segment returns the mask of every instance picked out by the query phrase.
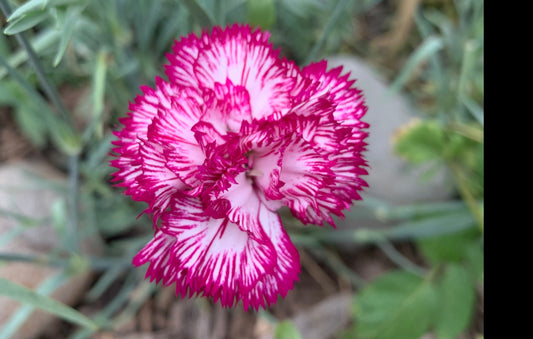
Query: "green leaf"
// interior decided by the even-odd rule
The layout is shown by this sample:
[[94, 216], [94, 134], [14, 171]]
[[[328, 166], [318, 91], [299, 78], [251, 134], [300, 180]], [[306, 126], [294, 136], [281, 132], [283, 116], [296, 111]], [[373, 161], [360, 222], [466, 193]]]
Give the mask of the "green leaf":
[[[35, 52], [39, 55], [45, 50], [51, 46], [55, 44], [59, 37], [60, 32], [55, 29], [44, 29], [37, 33], [29, 39], [30, 44], [33, 48]], [[10, 67], [15, 68], [17, 67], [28, 59], [28, 55], [25, 50], [21, 49], [16, 50], [18, 51], [12, 53], [7, 60], [7, 63]], [[0, 67], [0, 81], [6, 74], [10, 72], [5, 68]]]
[[12, 12], [12, 14], [7, 18], [7, 22], [11, 22], [26, 15], [33, 14], [32, 12], [41, 12], [45, 9], [48, 4], [48, 0], [30, 0], [25, 3]]
[[63, 235], [63, 242], [67, 239], [68, 232], [67, 228], [68, 222], [68, 212], [66, 200], [63, 198], [57, 198], [52, 204], [50, 209], [52, 218], [52, 224], [57, 235]]
[[270, 28], [275, 22], [276, 16], [274, 2], [273, 0], [248, 0], [248, 12], [247, 16], [248, 22], [252, 25], [257, 25], [264, 29]]
[[70, 7], [67, 11], [66, 16], [61, 32], [60, 40], [58, 45], [58, 49], [54, 58], [53, 65], [55, 67], [59, 64], [62, 59], [73, 34], [74, 30], [74, 26], [77, 20], [82, 9], [81, 7]]
[[428, 330], [433, 319], [436, 306], [436, 293], [429, 278], [422, 278], [416, 275], [403, 271], [393, 271], [383, 275], [361, 290], [355, 298], [353, 311], [355, 318], [355, 331], [351, 333], [356, 335], [352, 338], [363, 339], [408, 339], [419, 338]]
[[20, 302], [32, 305], [71, 322], [93, 329], [97, 329], [96, 324], [84, 315], [72, 308], [55, 300], [37, 293], [21, 285], [12, 282], [4, 278], [0, 277], [0, 294]]
[[438, 265], [444, 263], [461, 263], [466, 259], [468, 255], [467, 253], [470, 247], [478, 243], [479, 233], [478, 229], [473, 227], [473, 228], [456, 233], [443, 235], [435, 237], [423, 238], [418, 239], [417, 244], [424, 256], [432, 265]]
[[8, 25], [4, 30], [4, 34], [9, 35], [13, 35], [27, 30], [35, 26], [49, 17], [49, 14], [46, 12], [33, 12], [29, 14], [19, 18]]
[[457, 265], [448, 265], [438, 286], [439, 302], [439, 310], [436, 322], [435, 331], [439, 339], [454, 339], [469, 326], [471, 321], [474, 307], [475, 295], [475, 291], [469, 274], [464, 267]]
[[275, 331], [275, 339], [302, 339], [301, 335], [299, 331], [295, 326], [292, 321], [288, 320], [285, 320], [277, 324]]
[[481, 282], [483, 278], [484, 268], [484, 255], [483, 246], [480, 240], [469, 244], [465, 251], [465, 261], [468, 268], [472, 275], [475, 282], [477, 283]]
[[403, 127], [396, 136], [394, 142], [394, 149], [400, 156], [413, 163], [417, 164], [441, 158], [444, 152], [445, 146], [445, 133], [443, 127], [435, 121], [427, 120], [415, 120]]

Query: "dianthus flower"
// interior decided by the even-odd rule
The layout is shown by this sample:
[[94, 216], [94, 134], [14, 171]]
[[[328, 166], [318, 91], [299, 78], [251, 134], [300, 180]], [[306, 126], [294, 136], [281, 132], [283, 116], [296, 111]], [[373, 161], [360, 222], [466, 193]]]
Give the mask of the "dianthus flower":
[[241, 300], [244, 309], [270, 306], [292, 289], [300, 271], [299, 255], [283, 227], [277, 210], [285, 205], [301, 222], [322, 225], [327, 222], [334, 225], [332, 214], [341, 217], [353, 200], [361, 199], [359, 192], [367, 185], [360, 176], [366, 174], [366, 163], [362, 156], [364, 150], [367, 124], [361, 120], [367, 109], [361, 91], [352, 87], [354, 81], [341, 74], [342, 66], [328, 71], [326, 60], [301, 68], [281, 57], [268, 41], [269, 33], [242, 24], [224, 28], [216, 27], [198, 37], [194, 33], [175, 42], [164, 69], [168, 79], [156, 78], [155, 88], [141, 87], [142, 92], [130, 106], [128, 115], [120, 120], [124, 127], [117, 131], [112, 166], [117, 168], [113, 179], [135, 200], [148, 203], [146, 211], [152, 218], [155, 230], [154, 238], [133, 258], [133, 264], [139, 266], [149, 262], [147, 277], [166, 286], [176, 283], [176, 295], [187, 296], [198, 295], [209, 296], [228, 308]]

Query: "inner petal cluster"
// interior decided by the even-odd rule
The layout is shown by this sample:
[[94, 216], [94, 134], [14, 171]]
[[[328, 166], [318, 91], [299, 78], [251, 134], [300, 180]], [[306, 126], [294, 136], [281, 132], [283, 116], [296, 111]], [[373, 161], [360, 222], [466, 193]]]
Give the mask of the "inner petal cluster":
[[177, 294], [184, 296], [201, 295], [210, 297], [227, 307], [241, 301], [245, 309], [269, 306], [292, 288], [300, 270], [298, 253], [287, 234], [276, 211], [286, 205], [301, 222], [321, 225], [334, 223], [332, 216], [342, 216], [366, 185], [361, 176], [366, 174], [366, 163], [363, 158], [367, 124], [360, 120], [366, 111], [361, 93], [340, 69], [328, 70], [325, 60], [301, 69], [292, 62], [281, 58], [268, 42], [268, 33], [245, 26], [234, 25], [225, 29], [218, 27], [198, 37], [194, 34], [176, 41], [165, 68], [168, 80], [157, 78], [155, 88], [142, 87], [143, 94], [136, 97], [127, 116], [120, 120], [124, 127], [116, 131], [113, 166], [117, 168], [113, 178], [134, 199], [148, 203], [146, 211], [152, 218], [155, 229], [154, 237], [132, 260], [138, 266], [149, 263], [147, 277], [167, 285], [175, 284]]

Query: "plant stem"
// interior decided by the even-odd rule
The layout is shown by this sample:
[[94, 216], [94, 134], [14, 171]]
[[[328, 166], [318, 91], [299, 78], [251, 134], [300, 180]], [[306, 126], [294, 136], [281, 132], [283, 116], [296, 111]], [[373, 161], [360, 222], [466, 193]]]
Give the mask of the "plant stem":
[[68, 267], [68, 260], [64, 259], [50, 258], [49, 256], [41, 255], [30, 255], [10, 253], [0, 253], [0, 261], [9, 261], [24, 262], [44, 265], [54, 267]]
[[79, 156], [77, 155], [73, 155], [69, 157], [68, 167], [69, 177], [69, 200], [71, 205], [69, 219], [70, 217], [70, 229], [71, 249], [75, 252], [77, 252], [79, 248], [79, 241], [77, 232], [78, 228], [78, 217], [79, 195], [79, 168], [78, 164]]
[[335, 254], [320, 246], [308, 247], [310, 252], [326, 264], [332, 269], [340, 276], [344, 276], [356, 289], [361, 289], [366, 283], [361, 277], [350, 268], [345, 265]]
[[[62, 258], [45, 255], [32, 255], [12, 253], [6, 253], [0, 252], [0, 261], [13, 262], [23, 262], [54, 267], [68, 268], [71, 262], [69, 257]], [[101, 271], [109, 269], [116, 269], [120, 266], [129, 267], [131, 266], [129, 259], [121, 258], [108, 258], [86, 257], [88, 259], [90, 268], [97, 271]]]

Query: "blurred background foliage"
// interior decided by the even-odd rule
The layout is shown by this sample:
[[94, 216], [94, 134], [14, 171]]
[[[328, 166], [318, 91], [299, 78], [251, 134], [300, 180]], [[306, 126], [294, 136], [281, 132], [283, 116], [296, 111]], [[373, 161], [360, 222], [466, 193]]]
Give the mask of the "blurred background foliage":
[[[430, 331], [439, 339], [454, 338], [472, 329], [476, 306], [483, 294], [483, 203], [484, 197], [483, 144], [483, 0], [412, 0], [398, 1], [374, 0], [349, 1], [291, 0], [160, 0], [44, 0], [16, 1], [0, 0], [3, 14], [0, 38], [0, 105], [5, 107], [26, 139], [54, 165], [68, 176], [68, 186], [61, 188], [65, 198], [53, 208], [54, 224], [61, 235], [62, 247], [45, 258], [34, 258], [0, 252], [0, 260], [20, 260], [63, 267], [66, 276], [89, 270], [97, 273], [97, 278], [85, 297], [86, 302], [98, 300], [114, 284], [119, 284], [119, 291], [105, 302], [98, 313], [88, 318], [72, 308], [54, 302], [41, 291], [27, 290], [4, 279], [0, 280], [1, 292], [27, 304], [47, 310], [80, 326], [70, 337], [81, 338], [102, 329], [113, 329], [135, 313], [145, 299], [158, 290], [142, 280], [144, 271], [131, 269], [131, 258], [151, 236], [150, 222], [145, 216], [137, 217], [144, 207], [121, 194], [110, 185], [109, 151], [113, 128], [143, 84], [153, 85], [154, 77], [162, 74], [165, 57], [174, 39], [213, 25], [247, 22], [271, 30], [273, 46], [281, 47], [281, 53], [302, 65], [335, 53], [346, 53], [361, 56], [391, 81], [390, 90], [404, 92], [425, 116], [407, 125], [394, 136], [394, 150], [414, 166], [429, 166], [427, 176], [445, 167], [453, 174], [456, 195], [450, 201], [394, 206], [370, 197], [358, 203], [358, 215], [384, 222], [394, 222], [395, 227], [332, 231], [324, 229], [293, 227], [295, 220], [286, 220], [293, 240], [337, 274], [347, 277], [356, 291], [352, 307], [353, 326], [338, 335], [344, 338], [417, 338]], [[372, 281], [364, 281], [341, 261], [339, 243], [376, 246], [398, 265]], [[394, 244], [411, 243], [424, 259], [424, 265], [415, 264], [400, 253]], [[0, 330], [1, 337], [8, 337], [27, 314], [19, 310]], [[297, 330], [287, 320], [279, 319], [277, 338], [297, 337]], [[84, 253], [79, 245], [87, 239], [98, 242], [104, 250], [97, 256]], [[64, 100], [72, 89], [80, 95], [74, 105]], [[39, 222], [20, 218], [21, 225], [39, 228]], [[6, 218], [9, 211], [0, 211]]]

